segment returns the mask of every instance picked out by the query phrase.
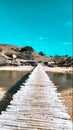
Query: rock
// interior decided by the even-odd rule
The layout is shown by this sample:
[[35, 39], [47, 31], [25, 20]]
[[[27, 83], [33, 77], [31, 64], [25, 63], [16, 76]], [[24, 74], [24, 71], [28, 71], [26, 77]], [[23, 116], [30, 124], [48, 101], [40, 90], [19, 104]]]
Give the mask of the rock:
[[61, 56], [63, 57], [59, 56], [55, 56], [54, 59], [56, 65], [60, 67], [69, 67], [73, 65], [73, 58], [66, 56]]

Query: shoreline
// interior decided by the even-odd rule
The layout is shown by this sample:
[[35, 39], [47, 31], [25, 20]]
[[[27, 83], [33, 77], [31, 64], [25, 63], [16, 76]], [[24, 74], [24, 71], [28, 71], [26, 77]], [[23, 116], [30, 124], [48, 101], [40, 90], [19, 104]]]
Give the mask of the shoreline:
[[[44, 70], [47, 72], [61, 73], [73, 73], [73, 68], [71, 67], [51, 67], [43, 66]], [[0, 66], [0, 71], [4, 70], [5, 71], [30, 71], [35, 67], [31, 66], [2, 66], [1, 68]]]
[[45, 71], [48, 72], [61, 73], [73, 73], [73, 68], [71, 67], [49, 67], [43, 66]]
[[30, 71], [35, 67], [31, 66], [7, 66], [3, 67], [0, 67], [0, 71]]
[[3, 89], [5, 88], [0, 88], [0, 102], [4, 96], [6, 92], [7, 91]]
[[72, 111], [73, 105], [72, 101], [73, 95], [73, 88], [68, 88], [70, 89], [65, 89], [64, 91], [60, 92], [61, 96], [62, 98], [63, 96], [64, 102], [65, 107], [66, 106], [68, 114], [69, 114], [71, 120], [73, 120], [73, 109]]

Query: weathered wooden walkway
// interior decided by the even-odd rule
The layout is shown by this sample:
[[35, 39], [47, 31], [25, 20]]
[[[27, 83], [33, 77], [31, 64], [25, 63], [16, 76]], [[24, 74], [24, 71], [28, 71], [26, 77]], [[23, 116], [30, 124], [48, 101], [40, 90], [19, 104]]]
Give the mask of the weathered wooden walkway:
[[0, 116], [0, 130], [72, 130], [72, 123], [71, 123], [69, 115], [68, 116], [67, 111], [63, 103], [64, 102], [62, 98], [61, 98], [59, 93], [57, 92], [56, 88], [43, 69], [41, 65], [38, 65], [31, 74], [26, 82], [27, 83], [23, 83], [20, 90], [13, 96], [13, 100], [11, 101], [11, 105], [8, 106], [5, 112], [4, 110]]

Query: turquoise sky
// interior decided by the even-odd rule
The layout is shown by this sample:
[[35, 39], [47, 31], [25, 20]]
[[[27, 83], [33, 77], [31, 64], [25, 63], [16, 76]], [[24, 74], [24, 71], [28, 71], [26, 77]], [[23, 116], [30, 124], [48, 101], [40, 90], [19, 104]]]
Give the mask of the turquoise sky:
[[42, 51], [47, 55], [64, 55], [69, 54], [67, 55], [72, 55], [72, 0], [0, 0], [0, 44], [3, 43], [13, 44], [16, 45], [20, 46], [24, 46], [28, 45], [33, 47], [37, 52]]

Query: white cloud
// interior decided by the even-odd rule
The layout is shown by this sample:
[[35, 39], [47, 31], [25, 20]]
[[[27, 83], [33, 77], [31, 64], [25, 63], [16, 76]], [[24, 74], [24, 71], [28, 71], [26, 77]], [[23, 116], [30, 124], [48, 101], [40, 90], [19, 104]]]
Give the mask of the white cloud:
[[66, 45], [70, 45], [72, 43], [67, 42], [63, 42], [60, 44]]
[[48, 40], [48, 39], [47, 35], [46, 37], [39, 36], [41, 37], [38, 37], [38, 40]]
[[39, 37], [40, 41], [41, 40], [45, 39], [43, 37]]

